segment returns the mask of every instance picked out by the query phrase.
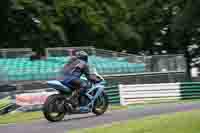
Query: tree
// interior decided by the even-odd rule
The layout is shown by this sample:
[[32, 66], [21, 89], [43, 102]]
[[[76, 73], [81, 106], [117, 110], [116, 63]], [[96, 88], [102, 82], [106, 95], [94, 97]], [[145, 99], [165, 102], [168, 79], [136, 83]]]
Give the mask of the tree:
[[8, 29], [7, 31], [8, 23], [8, 16], [10, 9], [11, 4], [10, 0], [5, 0], [7, 1], [2, 1], [0, 5], [0, 19], [1, 17], [0, 26], [0, 37], [1, 35], [0, 42], [1, 44], [6, 45], [5, 43], [6, 43], [7, 38], [8, 34], [7, 36], [8, 31], [7, 33]]
[[115, 49], [119, 49], [124, 46], [123, 43], [127, 42], [131, 43], [131, 40], [135, 41], [134, 36], [137, 40], [139, 37], [128, 23], [129, 13], [126, 6], [125, 2], [120, 0], [113, 1], [111, 0], [105, 1], [93, 0], [95, 1], [88, 0], [84, 1], [80, 0], [56, 0], [52, 1], [46, 0], [12, 0], [11, 3], [12, 7], [8, 9], [10, 23], [9, 21], [8, 27], [10, 31], [9, 35], [5, 34], [10, 38], [5, 41], [9, 47], [35, 47], [37, 43], [41, 47], [65, 46], [69, 43], [73, 45], [89, 45], [90, 43], [94, 44], [98, 47]]
[[200, 45], [199, 40], [200, 35], [199, 32], [200, 24], [199, 26], [200, 19], [200, 15], [199, 11], [200, 1], [197, 0], [189, 1], [190, 0], [186, 1], [185, 6], [182, 12], [174, 18], [171, 28], [172, 32], [172, 44], [177, 47], [182, 47], [183, 50], [186, 58], [187, 66], [187, 72], [189, 80], [191, 80], [191, 76], [190, 73], [192, 57], [196, 54], [195, 53], [191, 54], [190, 55], [189, 46], [190, 46], [194, 44], [196, 45]]

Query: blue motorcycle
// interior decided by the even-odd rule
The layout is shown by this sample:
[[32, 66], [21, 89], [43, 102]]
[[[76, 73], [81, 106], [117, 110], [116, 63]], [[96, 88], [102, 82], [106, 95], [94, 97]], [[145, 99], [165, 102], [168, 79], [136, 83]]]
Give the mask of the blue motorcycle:
[[101, 81], [97, 83], [91, 83], [93, 82], [86, 81], [88, 87], [85, 91], [81, 93], [78, 99], [78, 107], [73, 105], [73, 97], [74, 89], [68, 86], [63, 85], [60, 81], [54, 80], [56, 81], [48, 81], [47, 83], [50, 88], [56, 89], [58, 93], [56, 94], [50, 95], [45, 102], [43, 108], [43, 113], [45, 117], [48, 121], [55, 122], [63, 120], [64, 116], [66, 115], [77, 114], [93, 113], [97, 115], [101, 115], [105, 113], [108, 107], [108, 98], [104, 90], [105, 86], [105, 82], [101, 76]]

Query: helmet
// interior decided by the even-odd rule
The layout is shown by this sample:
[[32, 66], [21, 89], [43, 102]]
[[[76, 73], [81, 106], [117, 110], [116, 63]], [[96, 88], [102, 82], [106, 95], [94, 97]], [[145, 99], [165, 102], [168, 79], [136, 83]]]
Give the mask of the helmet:
[[86, 62], [88, 62], [88, 54], [84, 51], [78, 51], [77, 53], [76, 51], [76, 56], [77, 58]]

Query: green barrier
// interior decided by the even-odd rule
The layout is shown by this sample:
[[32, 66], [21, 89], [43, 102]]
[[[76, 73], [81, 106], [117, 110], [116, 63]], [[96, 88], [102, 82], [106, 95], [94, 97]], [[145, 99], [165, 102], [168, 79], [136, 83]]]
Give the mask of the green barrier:
[[184, 99], [200, 99], [200, 82], [184, 82], [180, 84], [180, 88], [181, 98]]
[[182, 91], [183, 90], [194, 89], [200, 89], [200, 85], [198, 86], [196, 85], [192, 86], [194, 85], [190, 86], [181, 86]]
[[200, 85], [200, 82], [183, 82], [182, 81], [181, 86], [187, 86], [196, 85]]
[[106, 87], [105, 90], [106, 94], [107, 92], [108, 99], [110, 104], [120, 104], [120, 99], [119, 90], [118, 86], [112, 86], [110, 87]]

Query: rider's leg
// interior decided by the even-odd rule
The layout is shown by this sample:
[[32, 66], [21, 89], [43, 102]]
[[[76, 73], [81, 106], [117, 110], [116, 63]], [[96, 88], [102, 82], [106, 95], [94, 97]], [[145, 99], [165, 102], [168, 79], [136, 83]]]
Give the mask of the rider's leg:
[[79, 80], [74, 80], [72, 81], [71, 82], [72, 87], [73, 85], [74, 90], [72, 96], [72, 101], [74, 102], [75, 106], [78, 106], [79, 104], [80, 90], [81, 85], [81, 81]]
[[90, 88], [88, 84], [88, 81], [84, 80], [81, 80], [80, 90], [81, 94], [83, 94], [87, 91], [86, 90]]

